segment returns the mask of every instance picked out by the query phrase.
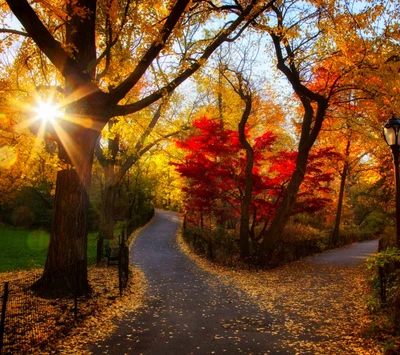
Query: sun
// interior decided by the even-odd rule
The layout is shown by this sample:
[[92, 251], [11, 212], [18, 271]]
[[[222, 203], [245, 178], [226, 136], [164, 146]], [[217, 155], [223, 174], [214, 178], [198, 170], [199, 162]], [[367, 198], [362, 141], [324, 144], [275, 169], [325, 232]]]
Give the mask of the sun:
[[36, 119], [41, 120], [45, 123], [49, 122], [52, 123], [58, 118], [62, 116], [62, 112], [60, 111], [60, 107], [54, 104], [50, 101], [45, 102], [41, 101], [37, 102], [37, 107], [33, 108], [36, 113]]

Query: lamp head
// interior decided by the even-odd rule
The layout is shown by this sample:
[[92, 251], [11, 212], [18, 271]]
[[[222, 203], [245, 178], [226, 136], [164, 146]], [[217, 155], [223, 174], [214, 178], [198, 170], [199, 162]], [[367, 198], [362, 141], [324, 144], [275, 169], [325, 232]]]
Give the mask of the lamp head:
[[387, 144], [391, 147], [397, 146], [400, 147], [400, 139], [399, 135], [400, 127], [400, 120], [393, 113], [393, 115], [385, 124], [382, 128], [382, 133], [385, 140]]

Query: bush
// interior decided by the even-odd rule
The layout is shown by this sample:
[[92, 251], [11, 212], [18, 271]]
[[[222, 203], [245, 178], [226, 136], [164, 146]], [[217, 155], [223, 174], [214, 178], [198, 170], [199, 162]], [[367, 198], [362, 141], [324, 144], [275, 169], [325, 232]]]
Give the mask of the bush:
[[297, 242], [303, 240], [310, 240], [319, 239], [325, 237], [320, 230], [314, 228], [309, 225], [294, 222], [288, 224], [285, 228], [283, 235], [283, 242]]
[[53, 202], [54, 197], [34, 187], [24, 186], [18, 192], [14, 199], [1, 206], [1, 212], [0, 220], [6, 224], [23, 227], [30, 227], [43, 229], [47, 230], [51, 229]]
[[130, 220], [126, 222], [126, 228], [128, 237], [133, 231], [149, 222], [153, 217], [154, 215], [154, 207], [150, 206], [144, 206], [137, 215], [133, 216]]
[[22, 227], [29, 228], [35, 221], [35, 215], [31, 209], [29, 207], [25, 206], [18, 206], [14, 211], [12, 219], [13, 219], [13, 225], [16, 227]]
[[396, 245], [396, 230], [394, 226], [387, 226], [381, 235], [380, 240], [380, 246], [381, 250], [384, 250], [388, 248], [393, 247]]
[[215, 262], [227, 265], [232, 265], [234, 259], [238, 254], [238, 249], [234, 233], [223, 228], [216, 228], [212, 230], [205, 228], [186, 228], [183, 232], [183, 238], [197, 253], [205, 256]]
[[372, 276], [370, 280], [371, 290], [370, 297], [368, 301], [368, 305], [371, 311], [377, 314], [384, 318], [381, 322], [383, 324], [389, 324], [392, 332], [398, 333], [400, 330], [400, 271], [399, 267], [400, 263], [400, 250], [395, 247], [391, 247], [379, 252], [368, 260], [368, 268], [373, 270]]
[[307, 225], [297, 222], [292, 222], [287, 225], [284, 232], [282, 240], [276, 244], [274, 250], [271, 250], [268, 260], [264, 260], [264, 264], [269, 267], [273, 267], [300, 259], [326, 250], [329, 244], [329, 238], [327, 233], [319, 230], [309, 225]]

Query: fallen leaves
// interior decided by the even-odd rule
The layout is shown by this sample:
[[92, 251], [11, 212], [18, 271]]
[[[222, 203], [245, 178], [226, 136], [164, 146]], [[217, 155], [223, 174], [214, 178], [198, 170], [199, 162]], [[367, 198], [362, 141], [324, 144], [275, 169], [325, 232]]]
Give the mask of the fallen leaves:
[[[42, 312], [40, 321], [30, 322], [31, 330], [25, 331], [24, 341], [29, 345], [28, 333], [40, 334], [40, 339], [42, 346], [31, 347], [30, 353], [43, 355], [58, 354], [90, 354], [86, 348], [89, 338], [93, 341], [102, 339], [115, 328], [113, 320], [121, 318], [126, 312], [134, 310], [142, 304], [146, 283], [143, 273], [138, 269], [131, 267], [130, 281], [127, 287], [123, 292], [122, 297], [119, 296], [118, 277], [118, 269], [114, 267], [104, 267], [89, 267], [88, 274], [89, 282], [92, 288], [91, 296], [79, 299], [78, 310], [78, 320], [75, 326], [70, 329], [65, 327], [65, 322], [58, 316], [63, 313], [61, 308], [65, 306], [63, 302], [40, 299]], [[28, 271], [9, 272], [0, 274], [0, 282], [26, 278], [32, 274], [32, 270]], [[20, 317], [27, 319], [34, 319], [36, 310], [28, 307]], [[34, 272], [40, 273], [40, 269]]]
[[193, 254], [181, 238], [179, 244], [182, 250], [202, 268], [213, 274], [219, 281], [238, 289], [243, 292], [263, 310], [268, 312], [272, 319], [272, 327], [266, 329], [261, 326], [262, 331], [268, 331], [274, 334], [279, 334], [282, 338], [284, 345], [302, 355], [325, 355], [329, 354], [342, 355], [356, 354], [365, 355], [373, 355], [382, 354], [380, 346], [370, 339], [364, 337], [363, 332], [371, 322], [369, 314], [364, 301], [368, 291], [366, 279], [366, 270], [362, 267], [336, 267], [314, 264], [305, 260], [292, 263], [276, 269], [263, 271], [233, 270], [213, 264], [207, 260]]
[[[102, 298], [103, 303], [94, 314], [72, 330], [65, 339], [59, 339], [53, 346], [57, 351], [58, 354], [91, 354], [87, 349], [88, 337], [84, 335], [83, 330], [90, 335], [90, 341], [95, 342], [103, 339], [108, 335], [116, 328], [115, 321], [122, 318], [128, 312], [134, 311], [137, 308], [142, 305], [145, 289], [145, 279], [143, 273], [139, 270], [131, 267], [131, 277], [127, 288], [123, 293], [122, 297], [116, 297], [114, 301], [110, 302], [109, 297], [106, 292]], [[103, 275], [103, 283], [106, 276]], [[101, 282], [101, 278], [97, 281]]]

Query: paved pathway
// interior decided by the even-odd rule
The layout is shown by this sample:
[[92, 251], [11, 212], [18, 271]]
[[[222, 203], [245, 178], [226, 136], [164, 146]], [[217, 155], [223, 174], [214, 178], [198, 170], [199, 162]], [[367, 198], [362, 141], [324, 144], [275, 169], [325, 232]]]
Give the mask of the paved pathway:
[[355, 266], [369, 257], [376, 253], [378, 249], [378, 240], [373, 240], [354, 244], [333, 250], [308, 258], [306, 260], [312, 263], [329, 265], [338, 266]]
[[[295, 354], [295, 350], [283, 346], [280, 340], [291, 336], [287, 334], [271, 332], [272, 319], [266, 312], [262, 311], [237, 289], [223, 285], [213, 276], [201, 270], [178, 249], [175, 236], [179, 228], [179, 216], [173, 212], [157, 211], [156, 216], [152, 223], [140, 233], [135, 242], [131, 255], [133, 262], [139, 266], [148, 280], [148, 296], [145, 306], [137, 312], [131, 314], [118, 324], [118, 329], [104, 341], [91, 346], [91, 351], [95, 354], [152, 354], [156, 355], [225, 354]], [[337, 257], [332, 257], [326, 252], [323, 256], [315, 258], [315, 262], [344, 261]], [[370, 244], [362, 244], [366, 247], [356, 255], [371, 253]], [[348, 253], [349, 258], [361, 260]], [[348, 260], [347, 255], [344, 260]]]

